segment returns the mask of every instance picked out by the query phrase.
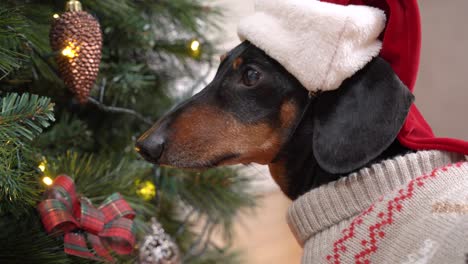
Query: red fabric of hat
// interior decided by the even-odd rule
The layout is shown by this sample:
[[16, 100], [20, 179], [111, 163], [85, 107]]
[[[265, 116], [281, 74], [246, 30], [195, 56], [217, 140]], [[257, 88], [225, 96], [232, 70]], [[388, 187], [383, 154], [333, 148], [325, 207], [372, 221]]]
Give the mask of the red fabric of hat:
[[[405, 85], [413, 92], [419, 67], [421, 46], [421, 26], [419, 9], [417, 0], [389, 0], [385, 1], [379, 0], [322, 0], [322, 2], [326, 2], [344, 5], [362, 5], [373, 6], [385, 11], [387, 16], [387, 24], [382, 39], [383, 45], [380, 56], [390, 63], [394, 71]], [[463, 140], [447, 138], [436, 138], [431, 128], [415, 105], [413, 103], [406, 121], [399, 134], [398, 139], [402, 145], [415, 150], [442, 150], [460, 153], [468, 155], [468, 142]]]

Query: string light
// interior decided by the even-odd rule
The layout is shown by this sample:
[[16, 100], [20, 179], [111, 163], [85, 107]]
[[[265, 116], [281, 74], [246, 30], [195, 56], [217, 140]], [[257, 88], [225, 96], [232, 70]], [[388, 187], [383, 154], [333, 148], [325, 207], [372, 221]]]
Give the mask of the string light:
[[200, 42], [197, 40], [193, 40], [190, 45], [190, 49], [194, 52], [198, 52], [200, 48]]
[[[46, 170], [47, 164], [47, 162], [44, 157], [42, 162], [38, 165], [38, 168], [43, 174]], [[52, 185], [53, 181], [53, 179], [52, 178], [48, 176], [44, 176], [42, 179], [42, 182], [46, 185], [48, 186]]]
[[39, 170], [42, 172], [44, 172], [46, 168], [46, 164], [44, 161], [42, 162], [38, 165]]
[[54, 14], [53, 17], [54, 19], [58, 19], [60, 16], [58, 14]]
[[156, 195], [156, 188], [154, 184], [150, 181], [145, 181], [138, 185], [142, 186], [137, 190], [137, 194], [143, 198], [143, 199], [148, 201], [149, 200], [153, 199]]
[[74, 52], [71, 48], [67, 46], [62, 52], [63, 55], [67, 57], [71, 58], [75, 57], [75, 53]]
[[194, 58], [199, 58], [201, 53], [201, 45], [200, 41], [194, 39], [188, 43], [188, 47], [187, 48], [190, 55]]
[[53, 181], [50, 177], [46, 176], [42, 178], [43, 183], [48, 186], [52, 185]]
[[68, 42], [68, 46], [63, 49], [62, 51], [62, 55], [69, 58], [73, 58], [77, 56], [78, 56], [79, 46], [74, 46], [76, 45], [72, 42]]

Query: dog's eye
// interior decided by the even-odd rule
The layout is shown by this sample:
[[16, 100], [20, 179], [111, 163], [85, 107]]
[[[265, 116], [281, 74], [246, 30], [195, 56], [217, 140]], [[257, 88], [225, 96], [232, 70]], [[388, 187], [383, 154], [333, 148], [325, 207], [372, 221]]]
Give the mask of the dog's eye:
[[243, 78], [243, 83], [247, 86], [253, 86], [260, 78], [261, 74], [257, 71], [253, 69], [250, 68], [245, 71]]

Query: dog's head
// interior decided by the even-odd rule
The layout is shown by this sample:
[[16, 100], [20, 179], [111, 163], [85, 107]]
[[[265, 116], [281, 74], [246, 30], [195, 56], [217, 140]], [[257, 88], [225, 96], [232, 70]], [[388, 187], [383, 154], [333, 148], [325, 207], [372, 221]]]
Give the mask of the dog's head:
[[[199, 93], [181, 104], [164, 116], [137, 141], [137, 148], [144, 158], [156, 164], [185, 168], [202, 169], [223, 165], [255, 163], [266, 164], [278, 163], [285, 159], [302, 159], [302, 157], [291, 157], [296, 154], [288, 150], [288, 146], [293, 143], [309, 150], [313, 154], [311, 159], [304, 162], [316, 164], [325, 171], [332, 174], [344, 174], [355, 170], [369, 163], [389, 147], [395, 139], [404, 122], [413, 99], [412, 95], [396, 76], [389, 65], [380, 58], [373, 59], [366, 67], [344, 82], [338, 90], [321, 93], [310, 99], [306, 89], [276, 61], [248, 42], [244, 42], [227, 54], [223, 60], [213, 81]], [[287, 185], [284, 175], [275, 178], [280, 185]], [[307, 134], [308, 138], [300, 137], [301, 142], [297, 142], [295, 133]], [[285, 171], [275, 170], [274, 174], [287, 174]], [[284, 191], [288, 186], [281, 186]]]
[[181, 104], [162, 118], [138, 140], [137, 146], [144, 157], [151, 161], [161, 164], [184, 168], [205, 168], [222, 165], [253, 162], [267, 164], [274, 158], [283, 144], [289, 128], [294, 124], [307, 99], [307, 93], [293, 76], [289, 74], [275, 61], [268, 57], [265, 53], [246, 42], [231, 51], [222, 61], [214, 80], [199, 93]]

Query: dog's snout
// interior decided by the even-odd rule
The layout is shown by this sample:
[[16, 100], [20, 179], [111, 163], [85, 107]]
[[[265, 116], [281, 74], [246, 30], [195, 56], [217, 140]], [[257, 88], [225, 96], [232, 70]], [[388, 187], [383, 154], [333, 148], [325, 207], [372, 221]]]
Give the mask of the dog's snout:
[[157, 136], [153, 136], [143, 137], [138, 140], [136, 144], [136, 149], [140, 154], [142, 157], [151, 162], [156, 163], [157, 163], [161, 156], [164, 149], [164, 145], [165, 141], [163, 137], [161, 136], [155, 135]]

